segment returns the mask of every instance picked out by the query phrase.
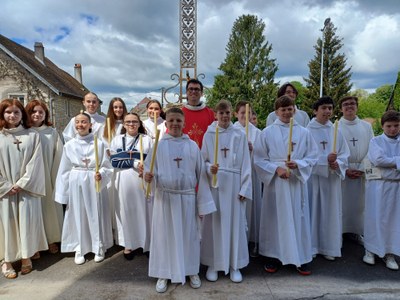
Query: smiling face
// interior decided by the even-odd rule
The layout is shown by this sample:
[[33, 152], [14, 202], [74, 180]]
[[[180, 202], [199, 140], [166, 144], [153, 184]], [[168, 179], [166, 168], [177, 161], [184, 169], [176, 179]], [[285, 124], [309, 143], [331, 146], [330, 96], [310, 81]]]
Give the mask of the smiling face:
[[129, 114], [125, 116], [123, 125], [126, 130], [127, 134], [131, 136], [137, 136], [140, 123], [140, 122], [139, 118], [135, 115], [131, 114]]
[[33, 109], [31, 114], [31, 118], [33, 126], [36, 127], [40, 127], [43, 123], [45, 119], [46, 115], [45, 110], [40, 105], [36, 105]]
[[80, 114], [75, 117], [75, 128], [79, 135], [81, 136], [85, 136], [89, 134], [92, 126], [90, 119], [85, 115], [84, 114]]
[[161, 110], [160, 106], [155, 101], [148, 106], [147, 111], [149, 118], [154, 119], [154, 115], [156, 115], [157, 119], [160, 116]]
[[89, 114], [95, 114], [99, 106], [99, 101], [96, 95], [92, 94], [93, 93], [89, 93], [85, 95], [83, 102], [83, 104], [86, 110]]
[[290, 105], [291, 106], [279, 107], [275, 112], [281, 122], [285, 123], [289, 123], [291, 118], [293, 117], [295, 110], [294, 106]]
[[232, 113], [230, 108], [226, 108], [228, 109], [222, 109], [218, 110], [216, 114], [218, 125], [220, 127], [225, 129], [229, 127], [231, 121]]
[[288, 85], [285, 90], [285, 95], [289, 96], [291, 99], [295, 100], [297, 98], [297, 94], [295, 90], [289, 85]]
[[13, 105], [12, 106], [8, 106], [4, 111], [4, 115], [3, 116], [6, 123], [6, 128], [14, 128], [18, 127], [21, 121], [22, 117], [22, 113], [20, 109], [17, 106]]
[[182, 136], [182, 131], [184, 127], [184, 118], [183, 114], [179, 113], [171, 112], [166, 114], [166, 126], [170, 135], [174, 137], [178, 137]]
[[113, 111], [116, 120], [122, 120], [124, 112], [124, 108], [122, 103], [119, 101], [115, 101], [113, 104]]
[[187, 87], [187, 101], [189, 104], [190, 105], [195, 106], [199, 104], [200, 103], [200, 99], [202, 95], [201, 85], [197, 83], [189, 83], [189, 85]]
[[316, 120], [321, 124], [325, 124], [328, 122], [332, 115], [333, 111], [333, 105], [331, 104], [323, 104], [319, 106], [318, 107], [316, 111], [314, 108], [314, 112]]
[[343, 114], [344, 119], [351, 121], [355, 119], [358, 110], [358, 106], [356, 100], [352, 99], [348, 99], [348, 100], [342, 102], [341, 105], [341, 111]]
[[399, 135], [400, 131], [400, 122], [396, 121], [388, 121], [383, 124], [382, 128], [385, 135], [391, 138], [395, 138]]
[[[238, 111], [235, 115], [237, 118], [239, 122], [242, 126], [245, 126], [246, 124], [246, 106], [241, 106]], [[249, 118], [251, 117], [251, 113], [249, 117]]]

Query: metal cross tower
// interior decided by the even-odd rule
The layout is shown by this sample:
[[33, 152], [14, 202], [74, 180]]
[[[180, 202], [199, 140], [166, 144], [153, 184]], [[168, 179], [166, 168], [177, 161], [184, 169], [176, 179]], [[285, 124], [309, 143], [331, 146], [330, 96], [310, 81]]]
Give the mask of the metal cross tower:
[[182, 103], [182, 100], [187, 98], [183, 94], [183, 89], [185, 85], [185, 82], [191, 78], [195, 78], [200, 77], [205, 78], [204, 74], [197, 75], [197, 0], [179, 0], [180, 38], [180, 74], [175, 73], [171, 75], [171, 80], [178, 80], [178, 83], [166, 89], [163, 89], [163, 100], [169, 103], [173, 102], [166, 99], [167, 92], [173, 89], [179, 85], [179, 95], [178, 103]]

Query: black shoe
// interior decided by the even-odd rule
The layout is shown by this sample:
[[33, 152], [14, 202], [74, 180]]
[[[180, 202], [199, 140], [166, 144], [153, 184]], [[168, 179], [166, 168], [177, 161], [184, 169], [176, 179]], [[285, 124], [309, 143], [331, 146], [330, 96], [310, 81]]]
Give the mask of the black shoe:
[[130, 253], [123, 253], [125, 259], [129, 261], [134, 259], [135, 254], [134, 253], [132, 250]]
[[299, 267], [297, 267], [297, 271], [298, 271], [300, 275], [306, 276], [311, 275], [311, 271], [308, 264], [303, 264]]
[[272, 262], [268, 262], [268, 263], [264, 265], [264, 270], [269, 273], [274, 273], [278, 271], [278, 265], [276, 263]]

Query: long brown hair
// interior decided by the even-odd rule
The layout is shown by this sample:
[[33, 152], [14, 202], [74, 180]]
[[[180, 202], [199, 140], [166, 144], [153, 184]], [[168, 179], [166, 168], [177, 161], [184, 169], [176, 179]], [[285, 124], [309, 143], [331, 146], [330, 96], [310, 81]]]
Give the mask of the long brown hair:
[[[116, 102], [121, 102], [123, 107], [123, 111], [122, 120], [123, 120], [125, 115], [128, 113], [125, 102], [120, 98], [118, 97], [114, 97], [110, 102], [108, 109], [107, 116], [110, 120], [110, 125], [111, 139], [114, 134], [117, 120], [113, 110], [113, 104]], [[107, 140], [109, 139], [108, 134], [108, 126], [107, 121], [104, 128], [104, 130], [103, 137]]]
[[21, 122], [22, 126], [26, 129], [31, 127], [30, 121], [26, 112], [21, 102], [17, 99], [13, 99], [7, 98], [8, 99], [3, 99], [0, 103], [0, 130], [1, 130], [6, 127], [7, 128], [6, 123], [7, 125], [7, 123], [4, 118], [4, 113], [7, 108], [11, 106], [15, 106], [20, 110], [22, 115]]
[[34, 107], [37, 106], [41, 106], [45, 112], [45, 118], [43, 122], [44, 125], [51, 126], [53, 125], [51, 121], [50, 120], [50, 114], [46, 104], [42, 101], [38, 100], [31, 100], [25, 107], [25, 109], [28, 115], [29, 120], [31, 120], [31, 116], [34, 110]]

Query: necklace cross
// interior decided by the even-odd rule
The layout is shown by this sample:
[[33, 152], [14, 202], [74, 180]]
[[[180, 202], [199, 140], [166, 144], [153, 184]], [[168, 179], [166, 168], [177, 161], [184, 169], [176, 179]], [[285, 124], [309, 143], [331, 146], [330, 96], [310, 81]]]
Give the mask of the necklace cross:
[[15, 138], [14, 142], [13, 143], [17, 145], [17, 150], [20, 151], [20, 149], [19, 144], [22, 143], [21, 141]]
[[178, 169], [180, 166], [180, 161], [182, 161], [182, 158], [178, 157], [174, 158], [176, 159], [173, 159], [177, 164]]
[[354, 148], [355, 146], [355, 142], [358, 141], [358, 140], [353, 137], [353, 138], [354, 139], [350, 140], [353, 144]]
[[83, 159], [82, 158], [82, 162], [86, 165], [85, 166], [88, 170], [89, 162], [90, 164], [90, 159], [86, 157]]
[[219, 149], [224, 152], [224, 158], [226, 158], [226, 152], [230, 150], [229, 148], [224, 147], [223, 149]]
[[319, 143], [323, 145], [323, 149], [325, 150], [326, 148], [326, 144], [328, 144], [328, 142], [324, 141], [323, 141]]

